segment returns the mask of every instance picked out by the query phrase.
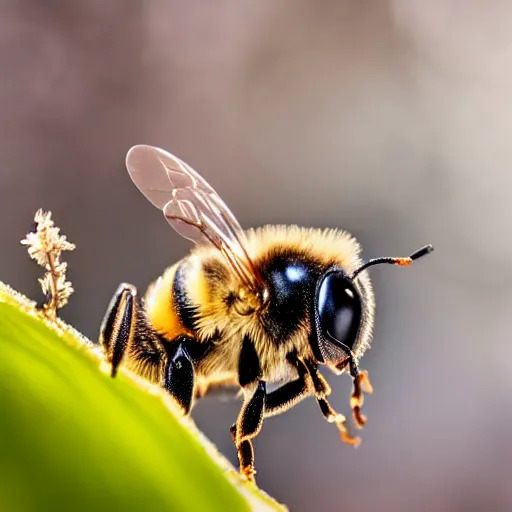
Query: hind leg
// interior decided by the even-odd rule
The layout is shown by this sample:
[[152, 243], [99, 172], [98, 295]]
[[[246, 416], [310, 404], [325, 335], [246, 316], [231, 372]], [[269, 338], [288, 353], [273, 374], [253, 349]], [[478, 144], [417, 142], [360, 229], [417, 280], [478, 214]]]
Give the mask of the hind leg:
[[124, 283], [119, 286], [111, 300], [101, 326], [99, 340], [105, 352], [108, 361], [111, 365], [111, 376], [115, 376], [118, 368], [124, 357], [128, 357], [137, 372], [146, 377], [151, 376], [150, 380], [159, 382], [161, 386], [169, 392], [178, 403], [185, 414], [189, 413], [193, 402], [195, 382], [194, 367], [193, 362], [185, 346], [195, 340], [183, 335], [171, 341], [162, 341], [158, 335], [148, 323], [138, 300], [136, 288], [129, 284]]
[[105, 352], [108, 361], [111, 365], [111, 376], [115, 377], [118, 367], [122, 360], [128, 347], [132, 342], [135, 334], [138, 304], [136, 288], [130, 284], [122, 283], [118, 288], [112, 298], [105, 314], [100, 330], [99, 341]]

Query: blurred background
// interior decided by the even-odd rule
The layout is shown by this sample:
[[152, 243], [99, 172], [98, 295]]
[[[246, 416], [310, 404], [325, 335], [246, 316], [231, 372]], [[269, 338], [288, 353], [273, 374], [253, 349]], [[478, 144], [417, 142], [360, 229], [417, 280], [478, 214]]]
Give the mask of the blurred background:
[[[363, 242], [366, 257], [404, 255], [426, 243], [434, 243], [437, 252], [407, 270], [379, 266], [373, 272], [378, 306], [373, 348], [361, 362], [370, 374], [376, 392], [364, 404], [369, 421], [358, 451], [340, 443], [336, 429], [324, 421], [312, 398], [283, 415], [267, 421], [255, 444], [259, 485], [295, 511], [323, 510], [364, 511], [503, 511], [512, 509], [512, 344], [511, 196], [512, 134], [512, 3], [504, 1], [417, 0], [237, 2], [233, 1], [93, 0], [58, 1], [4, 0], [0, 5], [0, 279], [32, 297], [39, 298], [38, 270], [18, 241], [29, 231], [35, 209], [46, 208], [78, 250], [66, 256], [76, 293], [62, 316], [94, 340], [111, 294], [122, 280], [133, 283], [142, 291], [167, 265], [184, 256], [189, 247], [133, 186], [123, 165], [127, 149], [138, 142], [159, 145], [177, 154], [202, 173], [228, 203], [244, 227], [280, 222], [346, 228]], [[236, 455], [227, 432], [241, 404], [209, 397], [193, 411], [199, 425], [235, 464]], [[333, 406], [348, 414], [349, 377], [333, 378]]]

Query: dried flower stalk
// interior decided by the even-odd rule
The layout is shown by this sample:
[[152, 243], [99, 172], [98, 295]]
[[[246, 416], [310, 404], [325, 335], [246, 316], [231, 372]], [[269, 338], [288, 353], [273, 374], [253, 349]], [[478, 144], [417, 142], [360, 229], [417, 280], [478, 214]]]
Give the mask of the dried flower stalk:
[[70, 282], [66, 280], [67, 263], [59, 261], [62, 251], [70, 251], [75, 249], [75, 245], [67, 241], [66, 236], [60, 234], [60, 229], [54, 225], [50, 212], [45, 212], [41, 209], [36, 212], [34, 219], [35, 223], [35, 229], [24, 238], [21, 243], [28, 246], [28, 252], [30, 257], [46, 270], [44, 277], [38, 280], [47, 299], [42, 308], [44, 313], [54, 320], [57, 315], [57, 310], [65, 306], [70, 296], [74, 291]]

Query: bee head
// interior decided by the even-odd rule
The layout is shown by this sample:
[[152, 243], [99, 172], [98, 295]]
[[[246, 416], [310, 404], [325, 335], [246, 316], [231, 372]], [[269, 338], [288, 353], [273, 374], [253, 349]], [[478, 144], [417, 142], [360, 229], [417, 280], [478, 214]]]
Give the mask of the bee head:
[[315, 313], [316, 335], [311, 337], [311, 345], [318, 362], [323, 363], [339, 372], [350, 362], [354, 360], [362, 324], [364, 318], [363, 301], [359, 292], [360, 288], [357, 284], [357, 276], [366, 269], [377, 264], [386, 263], [401, 266], [407, 266], [417, 259], [433, 251], [433, 247], [429, 245], [422, 248], [405, 258], [379, 258], [370, 260], [364, 263], [350, 275], [337, 268], [329, 270], [322, 275], [318, 281], [314, 305]]

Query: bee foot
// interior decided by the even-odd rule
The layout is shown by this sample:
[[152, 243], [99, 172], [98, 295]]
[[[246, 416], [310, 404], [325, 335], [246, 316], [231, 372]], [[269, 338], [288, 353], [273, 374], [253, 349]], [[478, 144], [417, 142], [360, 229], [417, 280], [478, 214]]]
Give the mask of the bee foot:
[[[340, 433], [342, 441], [345, 443], [355, 447], [359, 446], [361, 439], [358, 437], [354, 437], [350, 434], [346, 424], [346, 419], [343, 415], [337, 414], [332, 421], [335, 423]], [[331, 421], [329, 418], [328, 417], [328, 421]]]
[[355, 424], [357, 428], [363, 428], [366, 424], [367, 420], [366, 416], [362, 414], [360, 407], [354, 407], [353, 410], [353, 416]]
[[358, 375], [359, 384], [362, 392], [369, 394], [372, 394], [374, 390], [369, 378], [368, 374], [369, 373], [365, 370]]
[[361, 441], [362, 440], [358, 437], [354, 437], [349, 434], [347, 430], [340, 430], [342, 442], [343, 442], [347, 444], [356, 448], [360, 445]]
[[241, 470], [241, 475], [250, 483], [255, 484], [255, 477], [256, 471], [254, 467], [253, 466], [249, 466], [244, 468]]

